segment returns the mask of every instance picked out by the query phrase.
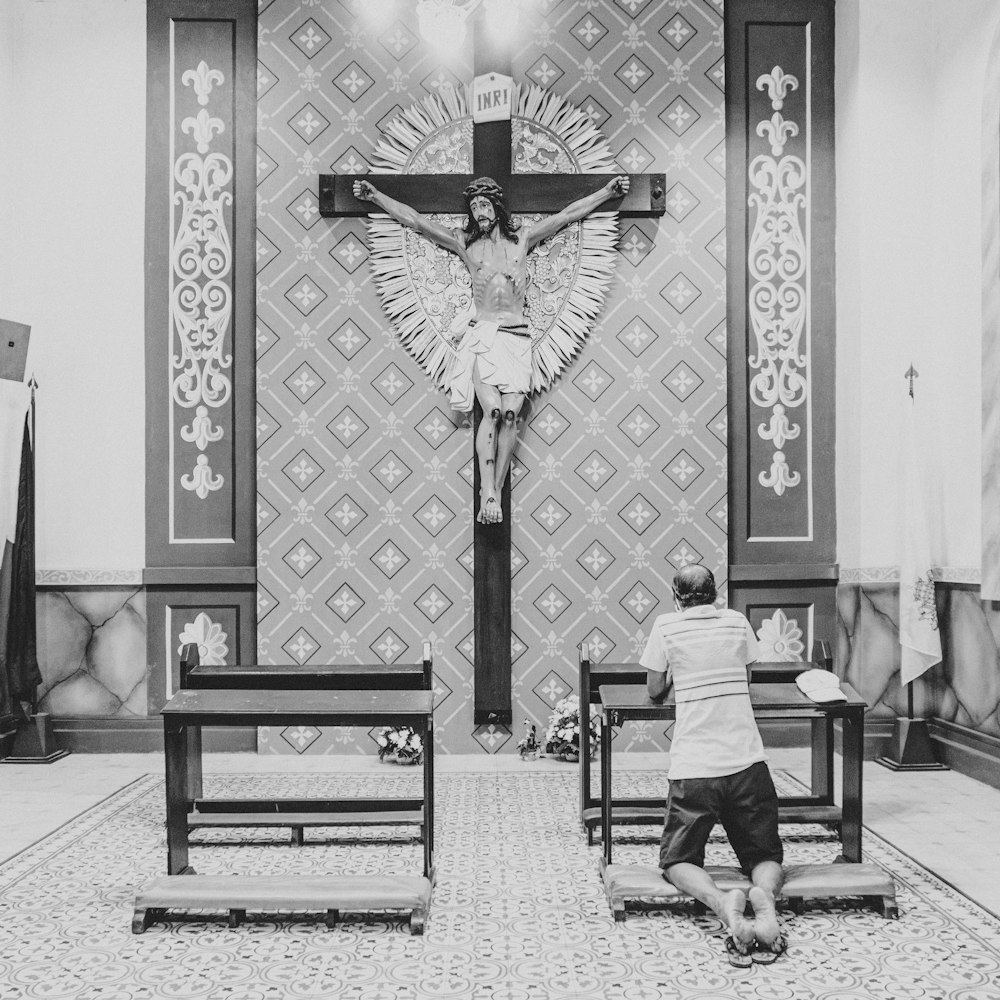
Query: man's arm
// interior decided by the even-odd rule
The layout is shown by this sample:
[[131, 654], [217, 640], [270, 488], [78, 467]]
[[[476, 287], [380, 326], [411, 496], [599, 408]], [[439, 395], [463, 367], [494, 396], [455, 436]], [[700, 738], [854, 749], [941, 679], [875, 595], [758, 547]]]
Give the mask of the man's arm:
[[661, 702], [666, 696], [669, 690], [671, 681], [669, 671], [655, 671], [647, 669], [647, 692], [650, 699], [655, 702]]
[[419, 213], [411, 207], [390, 197], [379, 191], [368, 180], [355, 180], [353, 186], [353, 193], [356, 198], [369, 201], [400, 224], [414, 230], [443, 248], [465, 258], [465, 248], [456, 231], [445, 227]]
[[594, 211], [607, 200], [624, 195], [629, 189], [629, 178], [625, 174], [614, 178], [595, 192], [573, 202], [560, 212], [545, 218], [528, 230], [526, 234], [527, 250], [560, 231], [568, 225], [584, 218]]

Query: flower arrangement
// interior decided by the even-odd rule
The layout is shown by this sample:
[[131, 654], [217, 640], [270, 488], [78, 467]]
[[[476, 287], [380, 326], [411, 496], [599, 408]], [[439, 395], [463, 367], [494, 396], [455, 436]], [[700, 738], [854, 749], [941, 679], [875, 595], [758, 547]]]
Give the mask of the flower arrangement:
[[[570, 695], [557, 702], [551, 715], [545, 737], [545, 753], [567, 760], [578, 760], [580, 752], [580, 721], [579, 700], [576, 695]], [[591, 746], [595, 747], [599, 732], [595, 706], [591, 706], [591, 711], [589, 721]]]
[[420, 736], [410, 727], [384, 727], [376, 738], [379, 760], [403, 764], [420, 764], [423, 758], [423, 746]]
[[524, 737], [517, 743], [517, 749], [522, 760], [536, 760], [541, 751], [541, 744], [537, 736], [536, 726], [527, 719], [524, 722], [526, 732]]

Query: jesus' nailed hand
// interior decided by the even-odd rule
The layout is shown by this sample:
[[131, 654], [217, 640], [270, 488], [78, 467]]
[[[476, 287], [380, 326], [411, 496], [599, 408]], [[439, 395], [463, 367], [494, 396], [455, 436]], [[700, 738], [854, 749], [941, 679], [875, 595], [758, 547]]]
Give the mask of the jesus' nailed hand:
[[500, 497], [517, 441], [517, 419], [531, 385], [531, 338], [525, 311], [528, 254], [536, 245], [598, 209], [607, 200], [623, 196], [629, 189], [629, 177], [622, 175], [613, 178], [595, 192], [571, 203], [559, 212], [525, 228], [510, 219], [500, 186], [488, 176], [475, 180], [463, 190], [468, 215], [462, 229], [450, 229], [381, 192], [367, 179], [353, 182], [354, 197], [372, 202], [380, 211], [462, 259], [471, 275], [474, 310], [461, 319], [464, 327], [453, 331], [454, 353], [445, 370], [445, 385], [455, 410], [470, 412], [477, 397], [484, 415], [477, 434], [476, 449], [481, 481], [480, 505], [476, 520], [488, 525], [503, 519]]

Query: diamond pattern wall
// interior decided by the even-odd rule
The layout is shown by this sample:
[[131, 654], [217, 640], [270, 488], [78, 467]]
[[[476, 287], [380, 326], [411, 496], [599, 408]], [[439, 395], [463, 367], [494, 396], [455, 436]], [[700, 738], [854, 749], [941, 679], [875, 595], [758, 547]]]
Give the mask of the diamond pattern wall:
[[[258, 80], [258, 397], [259, 657], [262, 662], [402, 662], [418, 660], [423, 639], [434, 644], [438, 741], [443, 752], [512, 751], [525, 717], [543, 727], [553, 704], [574, 689], [579, 643], [587, 641], [595, 659], [631, 660], [640, 655], [653, 615], [670, 607], [670, 580], [678, 567], [699, 559], [726, 576], [724, 155], [722, 5], [715, 0], [540, 0], [514, 56], [514, 78], [548, 87], [591, 114], [623, 170], [667, 172], [667, 214], [659, 220], [621, 220], [615, 287], [582, 353], [550, 391], [533, 400], [518, 455], [513, 496], [513, 657], [514, 731], [472, 724], [472, 439], [466, 419], [454, 413], [394, 338], [368, 278], [365, 221], [322, 219], [318, 210], [318, 173], [364, 174], [381, 127], [425, 93], [471, 77], [471, 57], [443, 67], [419, 39], [412, 3], [401, 3], [395, 21], [374, 35], [357, 20], [352, 4], [335, 0], [261, 0]], [[352, 731], [296, 733], [264, 731], [261, 749], [287, 753], [363, 752], [371, 746], [369, 733]], [[637, 750], [664, 748], [664, 732], [644, 724], [618, 737]]]

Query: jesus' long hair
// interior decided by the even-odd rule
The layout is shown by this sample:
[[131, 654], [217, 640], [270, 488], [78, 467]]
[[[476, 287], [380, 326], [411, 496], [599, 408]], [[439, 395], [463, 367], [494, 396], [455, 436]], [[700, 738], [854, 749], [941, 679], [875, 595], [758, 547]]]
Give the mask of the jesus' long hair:
[[[466, 248], [479, 239], [487, 235], [480, 227], [471, 210], [471, 200], [476, 197], [487, 197], [493, 206], [496, 216], [496, 225], [505, 239], [516, 244], [520, 241], [517, 233], [521, 224], [512, 220], [503, 202], [499, 187], [494, 182], [484, 183], [490, 179], [484, 178], [468, 186], [465, 192], [467, 207], [467, 218], [462, 230], [464, 234]], [[483, 189], [476, 189], [480, 185]]]

